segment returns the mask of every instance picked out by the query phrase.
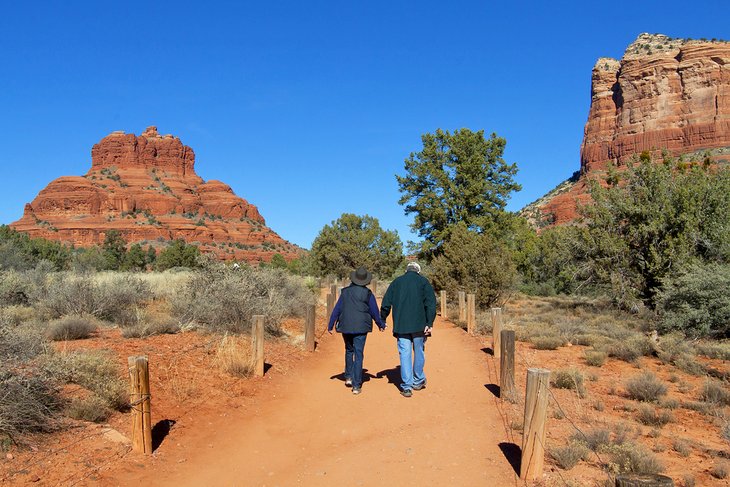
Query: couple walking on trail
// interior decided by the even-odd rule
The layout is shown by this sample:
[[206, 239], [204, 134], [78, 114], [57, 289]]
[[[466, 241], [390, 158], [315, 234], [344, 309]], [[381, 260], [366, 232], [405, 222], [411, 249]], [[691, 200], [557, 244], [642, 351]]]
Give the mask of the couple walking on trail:
[[397, 348], [400, 356], [401, 394], [406, 397], [412, 397], [412, 391], [422, 389], [427, 385], [424, 371], [425, 359], [425, 343], [431, 332], [436, 313], [436, 303], [434, 291], [428, 280], [420, 274], [421, 268], [417, 262], [409, 262], [405, 273], [394, 280], [387, 289], [379, 311], [375, 297], [367, 287], [373, 276], [363, 266], [350, 273], [352, 284], [342, 289], [340, 296], [330, 317], [328, 330], [331, 334], [334, 328], [342, 334], [345, 346], [345, 384], [352, 387], [352, 394], [360, 394], [362, 385], [364, 348], [368, 332], [372, 331], [373, 319], [382, 333], [386, 327], [386, 320], [393, 309], [393, 334], [397, 341]]

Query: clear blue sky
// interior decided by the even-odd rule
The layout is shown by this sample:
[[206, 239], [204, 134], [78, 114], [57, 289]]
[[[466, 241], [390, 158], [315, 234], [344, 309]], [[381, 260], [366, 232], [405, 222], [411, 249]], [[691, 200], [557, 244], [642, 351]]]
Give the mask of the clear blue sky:
[[2, 181], [0, 223], [10, 223], [21, 216], [23, 208], [50, 180], [63, 175], [81, 175], [89, 169], [91, 145], [115, 129], [139, 134], [149, 125], [157, 125], [161, 133], [174, 133], [195, 150], [197, 173], [205, 179], [219, 179], [231, 185], [236, 193], [257, 205], [271, 227], [289, 241], [308, 248], [321, 227], [347, 212], [376, 216], [385, 228], [398, 230], [404, 242], [414, 238], [402, 209], [394, 174], [403, 172], [403, 159], [421, 147], [420, 135], [441, 128], [451, 130], [462, 127], [496, 133], [507, 139], [506, 161], [517, 162], [523, 191], [514, 195], [508, 207], [515, 211], [548, 191], [579, 168], [579, 148], [589, 105], [591, 69], [599, 56], [621, 57], [626, 46], [641, 32], [663, 33], [675, 37], [730, 38], [728, 0], [575, 2], [513, 1], [282, 1], [230, 2], [4, 2], [0, 19], [0, 115]]

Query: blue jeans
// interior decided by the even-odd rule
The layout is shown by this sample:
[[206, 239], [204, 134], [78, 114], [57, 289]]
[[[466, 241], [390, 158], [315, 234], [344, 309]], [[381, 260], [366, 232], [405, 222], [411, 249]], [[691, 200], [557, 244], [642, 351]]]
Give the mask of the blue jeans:
[[356, 334], [343, 333], [342, 335], [345, 345], [345, 370], [344, 374], [346, 379], [352, 379], [352, 388], [360, 388], [362, 385], [364, 351], [367, 335], [366, 333]]
[[396, 334], [401, 370], [401, 390], [410, 390], [415, 386], [425, 384], [426, 378], [424, 373], [425, 355], [425, 347], [426, 337], [422, 334]]

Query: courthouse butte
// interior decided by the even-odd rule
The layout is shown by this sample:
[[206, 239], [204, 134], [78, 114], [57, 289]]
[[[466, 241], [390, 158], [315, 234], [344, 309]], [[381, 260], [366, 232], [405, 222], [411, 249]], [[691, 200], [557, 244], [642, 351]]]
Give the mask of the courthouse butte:
[[730, 162], [730, 41], [672, 39], [663, 35], [641, 34], [626, 50], [623, 59], [599, 58], [592, 71], [591, 103], [580, 153], [580, 169], [575, 176], [520, 212], [537, 224], [566, 223], [577, 217], [577, 204], [589, 201], [587, 181], [602, 178], [610, 164], [620, 170], [642, 151], [650, 151], [660, 161], [662, 150], [687, 162], [710, 160], [722, 164]]
[[83, 176], [68, 176], [55, 179], [30, 203], [25, 206], [23, 217], [10, 226], [33, 237], [41, 237], [83, 247], [102, 243], [110, 230], [117, 230], [127, 242], [161, 247], [171, 240], [180, 239], [199, 246], [202, 252], [211, 252], [223, 259], [253, 262], [268, 261], [278, 252], [288, 259], [296, 257], [301, 250], [284, 240], [268, 227], [256, 207], [234, 194], [229, 186], [219, 181], [201, 179], [194, 171], [195, 157], [193, 150], [171, 135], [159, 135], [155, 126], [148, 128], [139, 136], [118, 131], [107, 136], [92, 147], [92, 168]]

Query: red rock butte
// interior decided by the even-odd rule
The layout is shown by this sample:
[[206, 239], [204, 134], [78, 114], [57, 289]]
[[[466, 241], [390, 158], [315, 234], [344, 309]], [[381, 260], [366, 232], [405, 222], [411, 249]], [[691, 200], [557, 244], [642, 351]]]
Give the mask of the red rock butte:
[[580, 154], [580, 170], [572, 180], [567, 181], [547, 195], [524, 209], [522, 213], [534, 221], [547, 217], [548, 222], [559, 224], [571, 221], [577, 217], [577, 204], [589, 201], [586, 180], [600, 178], [610, 165], [620, 169], [644, 150], [657, 154], [666, 151], [673, 156], [684, 156], [689, 160], [701, 160], [708, 155], [717, 162], [730, 161], [730, 41], [673, 39], [660, 34], [641, 34], [626, 50], [623, 59], [599, 58], [592, 71], [591, 103]]
[[110, 230], [117, 230], [128, 242], [161, 247], [171, 240], [180, 239], [199, 246], [202, 252], [211, 252], [222, 259], [252, 262], [269, 261], [277, 252], [289, 260], [300, 254], [301, 249], [284, 240], [268, 227], [256, 207], [234, 194], [229, 186], [217, 180], [204, 181], [194, 172], [195, 154], [191, 148], [182, 144], [178, 137], [159, 134], [153, 125], [138, 136], [118, 131], [107, 136], [92, 147], [92, 168], [83, 176], [61, 177], [53, 181], [25, 206], [23, 218], [11, 224], [12, 228], [30, 235], [84, 247], [102, 243]]

